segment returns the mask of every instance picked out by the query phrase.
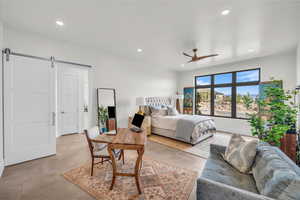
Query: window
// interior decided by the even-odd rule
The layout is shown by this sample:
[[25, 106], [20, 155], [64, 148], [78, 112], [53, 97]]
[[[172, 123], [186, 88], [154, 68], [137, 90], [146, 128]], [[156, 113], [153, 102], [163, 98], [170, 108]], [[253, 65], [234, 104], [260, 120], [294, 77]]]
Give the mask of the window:
[[236, 105], [237, 115], [238, 118], [247, 118], [247, 115], [250, 114], [254, 114], [258, 112], [258, 104], [257, 102], [259, 93], [259, 89], [258, 85], [255, 85], [251, 86], [238, 86], [237, 89]]
[[197, 85], [210, 85], [211, 83], [211, 76], [204, 76], [196, 78]]
[[232, 83], [232, 73], [229, 73], [225, 74], [221, 74], [215, 75], [214, 82], [214, 84], [221, 84]]
[[209, 88], [198, 88], [200, 89], [196, 89], [196, 100], [197, 98], [196, 105], [197, 109], [196, 110], [196, 114], [201, 115], [210, 115], [211, 111], [211, 92]]
[[237, 74], [237, 82], [239, 83], [244, 82], [248, 82], [259, 81], [259, 70], [251, 70], [247, 71], [243, 71], [235, 73]]
[[204, 76], [199, 76], [195, 77], [196, 92], [195, 99], [195, 110], [196, 114], [201, 115], [206, 115], [222, 117], [238, 118], [247, 119], [249, 114], [253, 114], [258, 112], [258, 106], [257, 102], [259, 93], [260, 69], [252, 69], [249, 70], [230, 72], [225, 73], [208, 75]]
[[221, 87], [219, 88], [215, 88], [214, 91], [214, 114], [217, 116], [226, 116], [230, 117], [231, 115], [231, 110], [232, 94], [231, 87]]

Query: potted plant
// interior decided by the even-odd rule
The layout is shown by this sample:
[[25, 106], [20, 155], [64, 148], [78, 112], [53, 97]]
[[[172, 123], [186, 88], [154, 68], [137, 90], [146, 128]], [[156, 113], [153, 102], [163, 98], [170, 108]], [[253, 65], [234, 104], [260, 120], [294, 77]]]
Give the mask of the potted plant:
[[[257, 136], [261, 140], [269, 143], [272, 145], [280, 147], [281, 140], [285, 134], [289, 131], [294, 131], [295, 126], [297, 117], [297, 107], [293, 101], [292, 102], [293, 95], [296, 95], [296, 91], [285, 91], [281, 88], [277, 87], [268, 87], [264, 90], [266, 97], [257, 101], [259, 106], [259, 113], [250, 115], [249, 123], [250, 123], [252, 135]], [[271, 80], [275, 83], [279, 81]]]
[[98, 120], [99, 126], [101, 130], [102, 133], [107, 131], [106, 128], [106, 122], [108, 119], [108, 111], [107, 107], [101, 106], [99, 106], [98, 109]]

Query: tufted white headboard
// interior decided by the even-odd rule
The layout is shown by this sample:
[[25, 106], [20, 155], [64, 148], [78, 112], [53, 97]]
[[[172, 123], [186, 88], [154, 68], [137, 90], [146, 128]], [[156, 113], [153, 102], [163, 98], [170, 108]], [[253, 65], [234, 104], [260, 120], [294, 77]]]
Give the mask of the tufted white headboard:
[[145, 99], [147, 107], [148, 106], [163, 106], [161, 105], [168, 106], [174, 106], [175, 104], [175, 100], [173, 98], [169, 97], [146, 97]]

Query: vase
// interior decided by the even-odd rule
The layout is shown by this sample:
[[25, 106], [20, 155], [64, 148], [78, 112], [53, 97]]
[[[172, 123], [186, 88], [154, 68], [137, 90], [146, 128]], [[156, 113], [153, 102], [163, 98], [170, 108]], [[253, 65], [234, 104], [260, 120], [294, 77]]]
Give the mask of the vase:
[[101, 127], [101, 132], [103, 133], [107, 132], [107, 128], [103, 127], [102, 129]]
[[106, 126], [102, 123], [100, 121], [99, 126], [100, 133], [104, 133], [108, 131], [107, 130]]

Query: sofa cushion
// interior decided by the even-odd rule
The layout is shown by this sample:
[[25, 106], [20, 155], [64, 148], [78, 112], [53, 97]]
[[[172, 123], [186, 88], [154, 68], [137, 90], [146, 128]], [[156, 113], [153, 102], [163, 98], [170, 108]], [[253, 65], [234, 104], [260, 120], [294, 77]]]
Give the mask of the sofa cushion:
[[276, 152], [281, 158], [282, 159], [296, 172], [299, 177], [300, 175], [300, 170], [299, 166], [296, 165], [295, 162], [294, 162], [284, 153], [278, 148], [274, 148], [274, 149]]
[[252, 176], [252, 175], [245, 174], [241, 173], [228, 164], [222, 157], [221, 154], [217, 155], [218, 154], [211, 154], [210, 158], [207, 161], [204, 169], [202, 173], [201, 177], [205, 178], [221, 183], [235, 187], [241, 189], [256, 193], [258, 193], [257, 189], [256, 188], [255, 182]]
[[243, 173], [246, 173], [250, 171], [255, 158], [256, 152], [256, 147], [258, 142], [257, 140], [245, 141], [242, 137], [242, 136], [237, 134], [233, 134], [230, 141], [225, 153], [224, 158], [226, 161], [239, 171]]
[[276, 199], [283, 200], [296, 200], [300, 199], [300, 177], [295, 170], [288, 161], [287, 156], [286, 158], [279, 154], [277, 147], [268, 146], [262, 145], [257, 145], [257, 154], [254, 165], [252, 170], [254, 179], [255, 179], [257, 188], [260, 194]]

